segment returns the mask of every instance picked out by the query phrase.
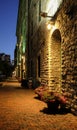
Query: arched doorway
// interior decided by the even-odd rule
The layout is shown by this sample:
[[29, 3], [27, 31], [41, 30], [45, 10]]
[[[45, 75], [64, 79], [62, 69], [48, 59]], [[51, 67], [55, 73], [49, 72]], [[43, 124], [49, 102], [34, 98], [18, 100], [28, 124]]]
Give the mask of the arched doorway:
[[51, 40], [51, 58], [52, 56], [51, 61], [51, 83], [52, 85], [51, 86], [58, 91], [59, 90], [61, 89], [61, 35], [59, 30], [57, 29], [53, 31], [55, 32], [52, 33]]

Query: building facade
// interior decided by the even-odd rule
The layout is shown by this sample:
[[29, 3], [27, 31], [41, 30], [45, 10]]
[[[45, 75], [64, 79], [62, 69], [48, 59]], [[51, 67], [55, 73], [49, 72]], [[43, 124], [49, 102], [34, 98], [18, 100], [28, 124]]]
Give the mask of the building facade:
[[27, 57], [26, 59], [27, 55], [27, 34], [28, 36], [27, 32], [27, 28], [28, 18], [27, 19], [28, 15], [28, 10], [27, 12], [28, 8], [28, 0], [19, 0], [18, 16], [17, 19], [17, 26], [16, 30], [17, 42], [15, 50], [15, 60], [16, 66], [15, 71], [16, 69], [16, 74], [17, 78], [21, 80], [26, 78], [27, 76]]
[[32, 77], [34, 85], [37, 80], [41, 82], [41, 84], [49, 86], [49, 89], [51, 89], [54, 91], [60, 91], [63, 89], [69, 94], [70, 100], [68, 103], [69, 106], [72, 107], [72, 111], [76, 110], [77, 112], [77, 12], [76, 10], [77, 6], [77, 2], [74, 0], [75, 1], [69, 0], [56, 0], [55, 2], [52, 0], [43, 0], [45, 1], [39, 0], [31, 0], [31, 2], [29, 6], [29, 51], [29, 58], [28, 56], [29, 62], [29, 77]]
[[[24, 55], [25, 60], [24, 65], [25, 63], [25, 72], [27, 76], [23, 77], [26, 78], [31, 78], [33, 82], [33, 86], [36, 87], [36, 82], [38, 81], [44, 86], [48, 86], [51, 90], [55, 91], [59, 91], [63, 90], [66, 92], [70, 99], [68, 103], [69, 107], [71, 107], [72, 111], [77, 111], [77, 13], [76, 8], [77, 10], [77, 4], [76, 0], [55, 0], [55, 3], [54, 0], [20, 0], [19, 3], [19, 7], [17, 25], [17, 29], [16, 33], [17, 37], [17, 69], [20, 70], [18, 75], [22, 75], [22, 69], [21, 71], [22, 63], [22, 55]], [[23, 46], [25, 46], [25, 50], [23, 54], [22, 50]]]

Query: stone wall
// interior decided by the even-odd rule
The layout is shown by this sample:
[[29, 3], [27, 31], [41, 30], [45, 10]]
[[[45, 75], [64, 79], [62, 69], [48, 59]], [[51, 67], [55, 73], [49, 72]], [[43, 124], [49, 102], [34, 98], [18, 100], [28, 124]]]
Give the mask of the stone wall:
[[[68, 107], [71, 107], [72, 112], [77, 111], [77, 14], [76, 7], [77, 9], [77, 4], [76, 0], [64, 0], [64, 1], [60, 9], [57, 14], [57, 16], [55, 22], [55, 30], [47, 30], [46, 25], [47, 21], [46, 19], [42, 19], [36, 26], [34, 29], [33, 35], [30, 35], [30, 41], [29, 41], [31, 52], [29, 61], [31, 60], [33, 65], [32, 68], [32, 75], [35, 80], [40, 78], [43, 85], [48, 85], [52, 89], [56, 89], [56, 91], [60, 90], [62, 87], [64, 91], [65, 91], [69, 98], [69, 102], [67, 102]], [[40, 77], [38, 77], [38, 70], [37, 68], [38, 64], [37, 60], [39, 55], [40, 55]], [[36, 16], [38, 16], [36, 12], [36, 15], [34, 18], [32, 16], [32, 21], [36, 21], [36, 23], [38, 18]], [[43, 1], [46, 3], [45, 5], [42, 1], [42, 9], [45, 9], [47, 1]], [[36, 11], [38, 7], [39, 6], [36, 6], [37, 8], [32, 8], [35, 9], [34, 12]], [[30, 66], [29, 69], [31, 70]], [[35, 19], [36, 17], [36, 20]]]
[[67, 93], [70, 99], [68, 103], [71, 108], [72, 106], [72, 111], [76, 110], [77, 112], [77, 12], [76, 10], [77, 6], [77, 2], [74, 0], [75, 1], [69, 0], [67, 1], [65, 0], [61, 10], [60, 10], [59, 14], [57, 18], [57, 20], [60, 24], [59, 23], [59, 28], [61, 32], [62, 41], [61, 45], [62, 44], [62, 72], [62, 86], [65, 90], [66, 92], [67, 90]]

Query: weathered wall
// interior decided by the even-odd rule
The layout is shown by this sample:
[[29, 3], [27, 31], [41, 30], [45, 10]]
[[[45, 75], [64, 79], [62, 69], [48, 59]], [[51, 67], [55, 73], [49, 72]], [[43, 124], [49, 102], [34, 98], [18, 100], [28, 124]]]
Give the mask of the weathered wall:
[[[29, 44], [30, 43], [31, 48], [30, 61], [31, 59], [33, 64], [32, 66], [32, 70], [33, 74], [32, 75], [34, 79], [38, 79], [40, 78], [42, 84], [46, 84], [53, 89], [60, 90], [61, 86], [67, 94], [70, 99], [68, 103], [68, 106], [72, 108], [72, 111], [77, 111], [77, 14], [76, 7], [77, 9], [77, 4], [76, 0], [64, 0], [64, 2], [61, 7], [61, 8], [58, 13], [57, 16], [55, 23], [55, 30], [47, 30], [46, 25], [47, 20], [45, 19], [43, 19], [39, 22], [37, 21], [38, 17], [37, 13], [34, 14], [32, 13], [32, 15], [37, 15], [34, 17], [32, 17], [31, 21], [34, 21], [36, 28], [34, 25], [34, 28], [33, 35], [31, 35]], [[40, 76], [39, 78], [37, 75], [37, 59], [40, 54], [41, 59], [40, 64]], [[48, 1], [44, 1], [43, 3], [42, 1], [42, 9], [45, 9], [47, 2]], [[33, 13], [34, 11], [35, 13], [38, 7], [39, 6], [37, 6], [33, 8]], [[30, 11], [32, 12], [32, 10]], [[56, 33], [55, 31], [56, 29]], [[30, 67], [29, 69], [31, 69]], [[36, 4], [37, 5], [37, 2]]]
[[[77, 12], [76, 10], [77, 6], [77, 2], [74, 0], [75, 1], [69, 0], [67, 1], [65, 0], [61, 10], [60, 10], [57, 20], [59, 23], [59, 28], [61, 33], [62, 41], [61, 46], [62, 44], [62, 86], [68, 94], [70, 98], [69, 105], [70, 106], [76, 110], [77, 110]], [[73, 109], [72, 110], [73, 112]]]

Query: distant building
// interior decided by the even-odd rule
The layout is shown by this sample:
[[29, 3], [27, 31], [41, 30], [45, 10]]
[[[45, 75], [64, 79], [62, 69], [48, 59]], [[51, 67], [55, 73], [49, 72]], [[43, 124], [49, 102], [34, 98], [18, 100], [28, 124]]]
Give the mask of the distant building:
[[17, 64], [17, 45], [15, 46], [14, 55], [14, 65], [16, 68]]
[[0, 73], [4, 75], [5, 75], [5, 77], [11, 76], [12, 70], [12, 66], [11, 62], [10, 55], [4, 53], [0, 53]]
[[0, 60], [3, 61], [5, 60], [5, 54], [4, 53], [0, 53]]
[[11, 64], [11, 62], [10, 55], [4, 53], [0, 53], [0, 59], [1, 61], [5, 61], [10, 64]]
[[10, 55], [5, 54], [5, 61], [8, 61], [6, 62], [11, 63]]
[[15, 57], [14, 55], [15, 58], [14, 59], [16, 68], [14, 69], [16, 69], [16, 73], [17, 77], [21, 80], [25, 78], [27, 78], [27, 53], [28, 51], [27, 46], [28, 40], [27, 42], [28, 36], [27, 38], [28, 34], [28, 29], [27, 31], [28, 27], [27, 24], [28, 26], [28, 0], [19, 0], [19, 5], [18, 12], [17, 23], [16, 32], [17, 40], [16, 47], [14, 53]]
[[13, 67], [14, 65], [14, 61], [13, 59], [11, 63], [12, 65]]

